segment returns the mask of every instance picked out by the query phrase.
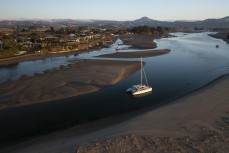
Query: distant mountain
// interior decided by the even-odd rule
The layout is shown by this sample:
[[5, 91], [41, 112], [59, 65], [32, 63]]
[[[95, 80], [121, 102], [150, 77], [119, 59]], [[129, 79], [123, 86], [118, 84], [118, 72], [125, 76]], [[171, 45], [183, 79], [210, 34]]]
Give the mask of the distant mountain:
[[207, 20], [196, 22], [198, 23], [203, 27], [212, 27], [210, 28], [220, 27], [229, 28], [229, 16], [226, 17], [218, 19], [205, 19]]
[[214, 28], [229, 28], [229, 16], [226, 17], [218, 19], [208, 19], [201, 21], [188, 21], [184, 20], [178, 21], [160, 21], [151, 19], [147, 17], [143, 17], [139, 19], [131, 21], [124, 21], [104, 20], [92, 20], [94, 19], [89, 20], [85, 20], [65, 19], [60, 19], [40, 20], [21, 20], [23, 19], [17, 20], [4, 20], [0, 21], [0, 27], [19, 26], [29, 26], [33, 25], [44, 26], [51, 26], [49, 25], [56, 26], [73, 26], [86, 25], [90, 25], [104, 27], [126, 27], [141, 26], [145, 25], [149, 26], [153, 26], [174, 27], [193, 27]]
[[154, 26], [174, 27], [196, 27], [213, 28], [229, 28], [229, 16], [226, 17], [218, 19], [208, 19], [201, 21], [189, 21], [185, 20], [169, 22], [167, 21], [163, 21], [153, 20], [147, 17], [143, 17], [139, 19], [132, 21], [132, 23], [130, 24], [137, 26], [143, 25]]
[[141, 26], [145, 25], [150, 26], [161, 26], [163, 22], [161, 21], [151, 19], [147, 17], [143, 17], [139, 19], [133, 21], [125, 22], [123, 23], [127, 26]]
[[196, 27], [213, 28], [229, 28], [229, 16], [227, 17], [226, 17], [218, 19], [209, 19], [201, 21], [189, 21], [185, 20], [177, 21], [160, 21], [151, 19], [147, 17], [143, 17], [139, 19], [132, 21], [124, 21], [121, 23], [128, 27], [131, 26], [140, 26], [144, 25], [151, 26], [155, 26], [172, 27]]
[[150, 22], [155, 21], [157, 20], [153, 20], [147, 17], [143, 17], [141, 18], [133, 21], [136, 22], [140, 22], [138, 23], [143, 22]]

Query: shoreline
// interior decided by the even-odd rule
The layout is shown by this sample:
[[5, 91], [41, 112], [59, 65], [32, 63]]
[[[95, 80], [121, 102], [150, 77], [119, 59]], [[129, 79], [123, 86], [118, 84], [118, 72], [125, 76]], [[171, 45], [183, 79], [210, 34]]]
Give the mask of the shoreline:
[[52, 57], [56, 57], [68, 55], [79, 54], [92, 51], [99, 50], [102, 48], [104, 48], [108, 47], [113, 43], [119, 38], [123, 40], [125, 46], [126, 45], [130, 45], [133, 47], [131, 48], [140, 49], [153, 49], [157, 47], [156, 43], [152, 40], [155, 39], [151, 36], [145, 35], [121, 35], [119, 36], [113, 36], [112, 39], [111, 43], [110, 43], [106, 45], [101, 45], [93, 48], [81, 50], [75, 50], [57, 53], [37, 54], [28, 54], [16, 56], [5, 58], [1, 58], [0, 61], [0, 67], [5, 67], [16, 64], [22, 62], [26, 61], [30, 61], [39, 60]]
[[[197, 133], [207, 141], [211, 140], [213, 141], [211, 136], [206, 136], [210, 133], [214, 134], [217, 138], [219, 136], [214, 123], [220, 121], [220, 117], [225, 115], [224, 111], [220, 111], [221, 109], [229, 111], [228, 105], [222, 105], [222, 98], [216, 103], [221, 103], [217, 108], [216, 113], [208, 114], [204, 108], [207, 115], [210, 119], [206, 118], [202, 113], [197, 110], [191, 108], [195, 106], [199, 109], [210, 106], [211, 108], [215, 108], [209, 100], [213, 98], [214, 94], [207, 98], [208, 103], [204, 104], [205, 103], [200, 104], [196, 101], [189, 100], [195, 98], [201, 99], [202, 96], [212, 92], [218, 91], [217, 94], [221, 94], [219, 89], [223, 91], [229, 89], [229, 75], [224, 75], [214, 80], [202, 87], [180, 97], [173, 99], [170, 103], [154, 108], [148, 108], [130, 113], [121, 114], [117, 116], [107, 118], [70, 128], [62, 130], [30, 140], [25, 143], [20, 143], [13, 146], [9, 146], [9, 148], [5, 148], [4, 151], [11, 152], [30, 152], [34, 149], [43, 152], [56, 152], [62, 150], [69, 152], [93, 152], [94, 151], [95, 142], [99, 152], [106, 152], [110, 150], [102, 150], [101, 146], [106, 145], [108, 149], [119, 151], [114, 149], [120, 149], [116, 142], [121, 142], [125, 147], [127, 141], [140, 140], [143, 138], [148, 144], [152, 140], [160, 142], [164, 148], [168, 147], [172, 143], [177, 150], [177, 142], [187, 140], [191, 142], [190, 146], [195, 145], [194, 141], [200, 141], [196, 135]], [[186, 120], [182, 119], [182, 116], [177, 115], [180, 111], [186, 114]], [[195, 116], [189, 117], [189, 114], [195, 114]], [[226, 138], [221, 135], [222, 139], [226, 141]], [[200, 148], [205, 149], [206, 145], [204, 146], [200, 146]], [[142, 143], [137, 145], [145, 147]], [[229, 119], [229, 114], [225, 116]], [[229, 98], [225, 94], [224, 97]], [[185, 106], [189, 109], [184, 109]], [[124, 129], [128, 130], [125, 133]], [[150, 119], [152, 123], [148, 122]], [[169, 115], [171, 112], [173, 115]], [[198, 122], [197, 118], [200, 118]], [[157, 121], [157, 124], [153, 123]], [[134, 145], [137, 142], [133, 142]], [[183, 149], [187, 149], [183, 146]], [[133, 128], [134, 131], [130, 130]], [[212, 109], [207, 109], [208, 111]], [[166, 127], [170, 129], [169, 131]]]
[[209, 34], [207, 35], [213, 38], [221, 40], [226, 43], [229, 44], [229, 39], [227, 39], [227, 37], [228, 33], [224, 32], [225, 33], [219, 32], [215, 34]]
[[5, 67], [16, 64], [21, 62], [30, 61], [41, 60], [47, 58], [63, 56], [71, 55], [75, 54], [79, 54], [92, 51], [102, 49], [100, 48], [93, 48], [95, 49], [81, 50], [75, 50], [66, 52], [56, 53], [39, 54], [28, 54], [16, 56], [8, 58], [4, 58], [0, 59], [0, 67]]
[[[229, 75], [227, 74], [216, 79], [196, 90], [177, 98], [167, 105], [148, 111], [129, 120], [116, 128], [122, 128], [121, 131], [109, 136], [97, 139], [89, 142], [83, 143], [76, 148], [77, 153], [98, 151], [104, 153], [108, 151], [114, 152], [118, 152], [122, 151], [127, 152], [133, 151], [148, 152], [166, 152], [170, 151], [193, 152], [207, 152], [215, 150], [222, 152], [224, 152], [229, 149], [227, 145], [229, 141], [228, 133], [229, 131], [228, 123], [229, 117], [229, 108], [227, 92], [229, 88]], [[114, 129], [112, 126], [109, 130], [119, 131]], [[106, 145], [106, 149], [101, 147]], [[133, 145], [128, 146], [129, 142]], [[136, 149], [135, 145], [139, 145]]]

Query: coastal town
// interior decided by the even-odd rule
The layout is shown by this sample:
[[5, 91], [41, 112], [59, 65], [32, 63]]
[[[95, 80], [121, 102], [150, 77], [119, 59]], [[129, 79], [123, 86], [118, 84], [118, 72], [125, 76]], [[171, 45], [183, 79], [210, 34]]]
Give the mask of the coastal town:
[[168, 37], [170, 32], [182, 31], [187, 32], [195, 32], [214, 31], [219, 32], [215, 34], [211, 34], [211, 36], [217, 38], [222, 39], [227, 42], [229, 39], [228, 28], [195, 27], [195, 24], [179, 26], [160, 23], [155, 24], [151, 25], [152, 20], [146, 17], [142, 18], [129, 23], [124, 22], [122, 23], [112, 23], [111, 21], [107, 21], [107, 23], [102, 23], [106, 21], [99, 21], [91, 23], [85, 23], [80, 21], [68, 20], [61, 21], [55, 20], [51, 22], [40, 20], [36, 21], [30, 20], [20, 21], [12, 21], [8, 20], [4, 21], [0, 21], [0, 59], [7, 58], [26, 54], [32, 55], [57, 54], [62, 53], [77, 52], [82, 51], [102, 48], [110, 45], [119, 37], [131, 37], [134, 35], [145, 35], [150, 36], [151, 40], [163, 37]]
[[110, 44], [112, 40], [111, 38], [112, 34], [109, 30], [103, 29], [91, 28], [84, 26], [86, 27], [73, 28], [64, 28], [54, 29], [54, 27], [47, 28], [31, 27], [17, 27], [13, 29], [9, 28], [0, 28], [0, 44], [1, 58], [24, 54], [35, 53], [35, 54], [56, 53], [67, 52], [80, 50], [84, 50], [92, 48], [97, 48], [103, 45]]

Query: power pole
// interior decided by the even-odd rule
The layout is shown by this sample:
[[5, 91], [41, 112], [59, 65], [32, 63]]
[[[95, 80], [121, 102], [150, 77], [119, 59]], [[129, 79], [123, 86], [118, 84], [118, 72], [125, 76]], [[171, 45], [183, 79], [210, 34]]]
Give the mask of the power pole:
[[0, 44], [0, 50], [3, 50], [2, 44], [3, 45], [2, 37], [1, 35]]
[[1, 40], [0, 42], [0, 50], [3, 50], [2, 44], [3, 44]]

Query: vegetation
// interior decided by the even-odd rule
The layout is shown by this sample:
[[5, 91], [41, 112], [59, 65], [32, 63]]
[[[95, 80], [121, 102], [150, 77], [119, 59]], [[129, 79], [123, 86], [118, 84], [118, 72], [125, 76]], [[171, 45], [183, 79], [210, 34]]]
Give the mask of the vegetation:
[[13, 56], [18, 53], [18, 47], [16, 42], [13, 38], [12, 36], [6, 35], [1, 35], [0, 44], [0, 58], [4, 58]]
[[137, 34], [144, 34], [153, 36], [157, 37], [166, 36], [173, 29], [169, 28], [165, 28], [160, 26], [154, 27], [142, 26], [134, 27], [130, 29], [121, 26], [119, 27], [96, 27], [91, 25], [85, 26], [72, 26], [74, 27], [67, 26], [63, 27], [49, 26], [45, 28], [34, 25], [30, 25], [28, 26], [21, 26], [23, 27], [16, 26], [9, 28], [6, 32], [4, 29], [0, 29], [1, 33], [0, 34], [0, 58], [10, 57], [22, 54], [35, 53], [42, 53], [44, 54], [52, 52], [67, 52], [73, 50], [83, 50], [91, 48], [97, 48], [111, 42], [112, 40], [112, 36], [122, 35]]
[[101, 45], [106, 45], [106, 43], [111, 42], [111, 35], [112, 31], [108, 31], [103, 29], [97, 28], [91, 26], [67, 27], [57, 27], [51, 26], [48, 28], [39, 27], [31, 25], [27, 27], [21, 27], [17, 26], [10, 28], [6, 30], [0, 28], [0, 58], [4, 58], [28, 53], [40, 53], [47, 54], [45, 53], [55, 52], [77, 50], [82, 50], [92, 48], [97, 48]]
[[155, 27], [141, 26], [137, 26], [139, 27], [135, 27], [130, 30], [130, 32], [132, 32], [136, 34], [140, 34], [155, 35], [160, 35], [160, 36], [164, 34], [168, 34], [166, 33], [170, 32], [171, 29], [167, 27], [165, 28], [164, 28], [160, 26]]

